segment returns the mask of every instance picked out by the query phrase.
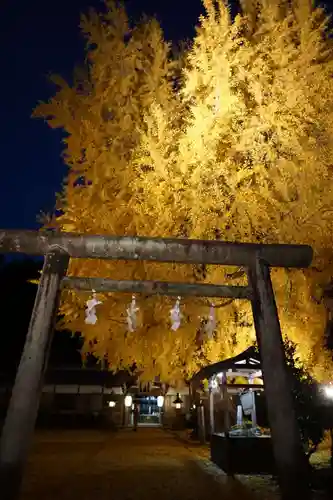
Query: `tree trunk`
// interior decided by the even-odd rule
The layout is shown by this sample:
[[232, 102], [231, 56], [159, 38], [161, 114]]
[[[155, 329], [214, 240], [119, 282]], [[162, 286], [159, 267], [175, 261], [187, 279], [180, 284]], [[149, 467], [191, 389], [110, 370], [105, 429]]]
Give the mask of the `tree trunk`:
[[51, 250], [45, 257], [44, 264], [27, 335], [26, 340], [11, 397], [2, 434], [0, 446], [0, 487], [2, 500], [14, 500], [18, 498], [22, 479], [24, 465], [33, 433], [42, 389], [43, 377], [49, 354], [58, 304], [60, 282], [66, 272], [69, 259], [68, 255], [57, 248]]
[[261, 356], [262, 369], [267, 399], [267, 409], [271, 429], [273, 449], [279, 482], [283, 500], [293, 500], [298, 497], [304, 500], [310, 498], [310, 490], [308, 482], [308, 470], [297, 421], [286, 363], [282, 338], [273, 289], [270, 277], [269, 266], [258, 257], [249, 270], [249, 282], [252, 287], [254, 298], [252, 302], [252, 307], [257, 339]]

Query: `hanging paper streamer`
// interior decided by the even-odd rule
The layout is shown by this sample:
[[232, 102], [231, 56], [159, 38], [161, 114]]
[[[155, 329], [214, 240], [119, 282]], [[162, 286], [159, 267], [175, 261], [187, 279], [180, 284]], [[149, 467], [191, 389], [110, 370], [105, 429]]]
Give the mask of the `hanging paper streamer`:
[[207, 334], [209, 340], [211, 340], [213, 337], [214, 332], [216, 328], [216, 324], [215, 309], [214, 305], [212, 304], [210, 308], [210, 310], [207, 324], [206, 325], [205, 330]]
[[103, 303], [96, 298], [96, 293], [93, 289], [93, 294], [91, 299], [86, 302], [86, 308], [85, 315], [86, 313], [85, 323], [94, 325], [97, 321], [96, 308], [96, 306]]
[[170, 313], [172, 325], [171, 324], [171, 328], [174, 332], [175, 331], [179, 328], [181, 322], [181, 318], [182, 316], [180, 310], [180, 297], [178, 297], [175, 306], [171, 309]]
[[127, 309], [127, 317], [128, 329], [130, 332], [134, 332], [136, 328], [137, 324], [137, 321], [136, 314], [139, 310], [139, 309], [136, 305], [136, 301], [135, 296], [132, 296], [132, 300], [131, 303]]

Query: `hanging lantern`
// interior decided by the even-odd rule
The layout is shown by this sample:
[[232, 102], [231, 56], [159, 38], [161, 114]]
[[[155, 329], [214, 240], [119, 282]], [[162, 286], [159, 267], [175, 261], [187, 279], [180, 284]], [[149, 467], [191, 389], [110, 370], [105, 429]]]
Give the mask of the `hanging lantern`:
[[171, 309], [170, 313], [171, 319], [172, 326], [171, 324], [171, 328], [174, 332], [175, 331], [179, 328], [181, 322], [181, 318], [182, 316], [180, 310], [180, 297], [178, 297], [175, 306]]
[[124, 403], [125, 407], [130, 408], [132, 406], [132, 402], [133, 400], [131, 395], [126, 395], [124, 401]]
[[161, 395], [160, 394], [157, 398], [157, 406], [160, 408], [162, 408], [164, 403], [164, 397]]
[[94, 325], [97, 321], [96, 308], [96, 306], [103, 303], [97, 299], [96, 292], [93, 290], [92, 298], [90, 299], [86, 302], [86, 306], [85, 315], [86, 315], [85, 319], [85, 323]]
[[182, 398], [181, 400], [180, 396], [178, 392], [177, 395], [174, 401], [173, 400], [173, 404], [174, 404], [176, 409], [180, 410], [183, 403]]

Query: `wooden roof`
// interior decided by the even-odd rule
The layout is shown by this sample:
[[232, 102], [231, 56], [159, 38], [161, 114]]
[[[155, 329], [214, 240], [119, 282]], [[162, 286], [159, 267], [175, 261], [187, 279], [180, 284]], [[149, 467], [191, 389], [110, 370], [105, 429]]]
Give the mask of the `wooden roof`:
[[[133, 385], [137, 379], [137, 375], [132, 375], [124, 369], [114, 373], [110, 371], [87, 368], [64, 368], [60, 367], [55, 369], [51, 368], [47, 369], [44, 378], [44, 385], [98, 385], [106, 387], [116, 387], [125, 384], [129, 386]], [[0, 385], [9, 385], [13, 384], [15, 374], [1, 373], [0, 376]]]
[[205, 379], [209, 379], [219, 373], [224, 372], [232, 371], [234, 376], [241, 376], [247, 373], [254, 373], [261, 370], [261, 364], [260, 357], [255, 347], [251, 346], [243, 352], [236, 356], [207, 366], [203, 368], [194, 375], [190, 381], [191, 384], [197, 384]]

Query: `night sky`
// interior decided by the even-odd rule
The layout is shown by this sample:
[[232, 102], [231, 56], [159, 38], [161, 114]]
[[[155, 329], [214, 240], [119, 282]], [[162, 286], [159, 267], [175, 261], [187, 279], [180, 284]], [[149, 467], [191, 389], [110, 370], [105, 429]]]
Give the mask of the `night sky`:
[[[38, 227], [37, 216], [41, 211], [47, 212], [53, 209], [56, 191], [60, 190], [62, 180], [67, 172], [61, 158], [61, 130], [52, 130], [41, 120], [31, 119], [31, 111], [39, 100], [44, 100], [53, 94], [54, 89], [48, 81], [47, 76], [51, 71], [70, 78], [74, 66], [82, 61], [84, 56], [84, 45], [79, 28], [79, 14], [90, 6], [98, 8], [101, 2], [94, 0], [60, 0], [56, 1], [29, 0], [0, 0], [1, 26], [0, 32], [1, 48], [1, 128], [0, 141], [1, 163], [0, 204], [0, 228], [34, 229]], [[202, 7], [200, 0], [132, 0], [124, 2], [131, 17], [139, 18], [141, 13], [156, 14], [161, 22], [167, 38], [177, 40], [191, 37]]]
[[[61, 0], [55, 1], [29, 0], [0, 0], [1, 26], [0, 32], [1, 62], [1, 130], [0, 141], [1, 163], [0, 206], [0, 228], [35, 229], [39, 226], [36, 220], [38, 213], [51, 211], [55, 202], [55, 192], [60, 190], [62, 180], [67, 172], [61, 158], [61, 130], [52, 130], [41, 120], [30, 118], [32, 110], [39, 100], [45, 100], [54, 93], [54, 87], [48, 82], [47, 75], [54, 72], [70, 78], [74, 66], [82, 61], [84, 56], [84, 43], [80, 34], [79, 23], [80, 13], [92, 6], [98, 8], [102, 2], [94, 0]], [[183, 39], [193, 35], [193, 28], [202, 9], [200, 0], [133, 0], [125, 2], [130, 17], [139, 18], [142, 12], [153, 15], [155, 12], [162, 23], [167, 39]]]

